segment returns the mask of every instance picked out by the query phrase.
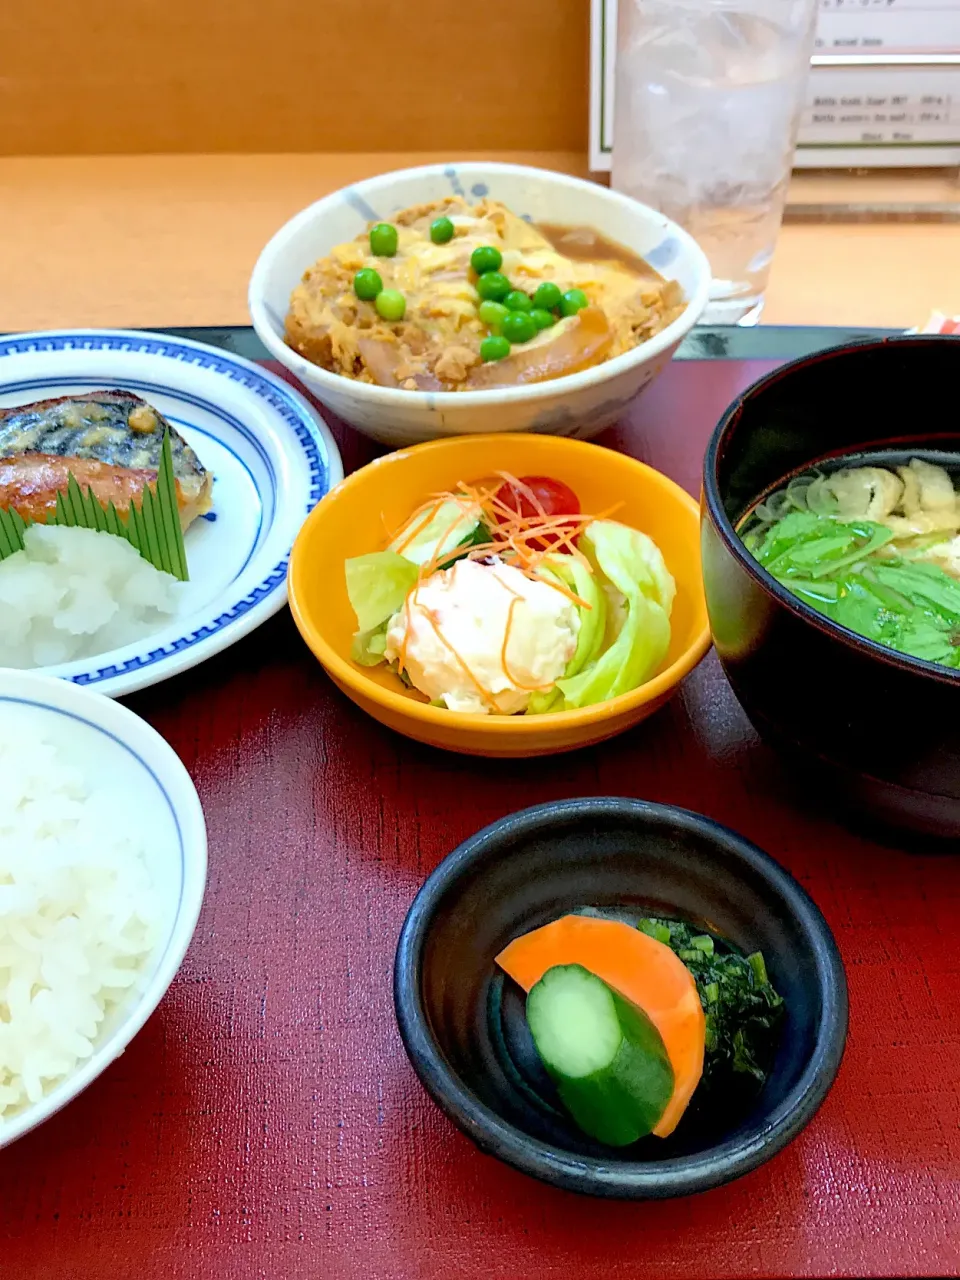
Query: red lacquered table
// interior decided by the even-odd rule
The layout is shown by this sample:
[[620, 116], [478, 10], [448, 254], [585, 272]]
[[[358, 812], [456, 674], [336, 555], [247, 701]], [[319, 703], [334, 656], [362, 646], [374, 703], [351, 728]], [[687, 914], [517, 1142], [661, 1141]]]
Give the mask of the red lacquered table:
[[[125, 1055], [69, 1109], [0, 1154], [0, 1277], [4, 1280], [254, 1280], [619, 1280], [623, 1278], [960, 1274], [960, 862], [948, 855], [906, 853], [848, 833], [791, 788], [777, 757], [758, 741], [710, 656], [666, 709], [631, 733], [590, 751], [548, 760], [493, 762], [447, 755], [398, 738], [369, 720], [334, 690], [283, 614], [229, 652], [129, 702], [174, 744], [196, 781], [210, 826], [210, 884], [196, 937], [171, 992]], [[850, 982], [851, 1028], [847, 1055], [834, 1091], [811, 1126], [779, 1158], [739, 1183], [694, 1199], [652, 1205], [585, 1200], [538, 1184], [480, 1154], [428, 1101], [404, 1058], [392, 1015], [391, 967], [402, 916], [426, 874], [464, 837], [511, 810], [563, 795], [637, 795], [697, 809], [741, 831], [780, 859], [814, 896], [836, 934]], [[727, 401], [778, 359], [677, 360], [603, 443], [642, 457], [696, 492], [705, 439]], [[779, 344], [780, 359], [827, 336], [760, 332], [734, 341]], [[347, 468], [371, 458], [374, 447], [340, 430]]]

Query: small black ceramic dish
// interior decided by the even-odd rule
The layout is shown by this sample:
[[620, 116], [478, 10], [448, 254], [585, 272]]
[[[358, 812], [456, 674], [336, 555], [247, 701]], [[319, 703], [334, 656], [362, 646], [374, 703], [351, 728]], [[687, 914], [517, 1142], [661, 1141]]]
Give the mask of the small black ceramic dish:
[[[708, 1190], [749, 1172], [781, 1150], [812, 1118], [835, 1080], [847, 1032], [847, 984], [835, 943], [818, 909], [795, 881], [767, 855], [733, 832], [686, 810], [629, 799], [589, 798], [542, 805], [504, 818], [460, 845], [429, 877], [410, 909], [399, 939], [394, 976], [395, 1005], [402, 1042], [421, 1081], [438, 1105], [483, 1151], [538, 1179], [575, 1192], [624, 1199], [666, 1198]], [[496, 966], [493, 959], [513, 938], [584, 907], [635, 918], [655, 913], [706, 926], [746, 951], [761, 950], [786, 1010], [767, 1082], [745, 1107], [706, 1115], [693, 1104], [670, 1139], [647, 1137], [627, 1148], [603, 1147], [581, 1133], [559, 1105], [526, 1026], [523, 994]]]
[[888, 466], [921, 451], [960, 460], [960, 431], [949, 409], [960, 383], [960, 342], [956, 337], [915, 337], [859, 343], [833, 349], [788, 365], [755, 383], [725, 412], [707, 449], [703, 483], [702, 560], [707, 603], [716, 650], [737, 698], [761, 734], [815, 770], [814, 783], [858, 813], [935, 836], [960, 836], [960, 672], [894, 652], [830, 621], [799, 600], [759, 566], [741, 542], [736, 527], [758, 498], [789, 476], [823, 460], [870, 451], [889, 451]]

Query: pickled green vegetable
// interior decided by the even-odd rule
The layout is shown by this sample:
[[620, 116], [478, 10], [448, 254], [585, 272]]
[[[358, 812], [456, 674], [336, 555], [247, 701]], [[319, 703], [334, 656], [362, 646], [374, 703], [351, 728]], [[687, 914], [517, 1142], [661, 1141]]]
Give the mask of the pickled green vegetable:
[[674, 1073], [662, 1039], [648, 1015], [581, 965], [554, 965], [530, 990], [526, 1003], [527, 1021], [538, 1052], [566, 1108], [580, 1128], [599, 1141], [614, 1146], [625, 1146], [650, 1133], [659, 1121], [674, 1091]]
[[706, 1020], [706, 1036], [703, 1085], [726, 1087], [733, 1076], [749, 1076], [759, 1085], [765, 1081], [783, 1012], [783, 1001], [769, 981], [763, 957], [759, 952], [746, 956], [727, 941], [705, 933], [697, 933], [685, 922], [647, 917], [639, 922], [640, 930], [670, 947], [683, 960], [696, 982]]

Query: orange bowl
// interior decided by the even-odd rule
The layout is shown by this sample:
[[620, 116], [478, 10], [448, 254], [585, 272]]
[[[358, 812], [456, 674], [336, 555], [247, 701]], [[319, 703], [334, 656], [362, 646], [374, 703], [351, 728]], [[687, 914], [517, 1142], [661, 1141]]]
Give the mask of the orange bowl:
[[[431, 745], [467, 754], [504, 757], [531, 756], [568, 751], [612, 737], [658, 710], [708, 650], [710, 638], [700, 570], [698, 505], [684, 490], [655, 470], [620, 453], [579, 441], [540, 434], [452, 437], [392, 453], [357, 471], [334, 488], [309, 515], [293, 547], [289, 570], [290, 606], [300, 633], [338, 687], [360, 707], [389, 728]], [[574, 488], [586, 513], [622, 504], [612, 517], [642, 530], [658, 544], [677, 583], [668, 654], [660, 673], [635, 690], [594, 706], [544, 715], [499, 716], [453, 712], [421, 702], [388, 667], [359, 667], [348, 657], [356, 621], [348, 599], [343, 565], [346, 558], [382, 549], [390, 532], [400, 527], [427, 496], [498, 471], [552, 476]]]

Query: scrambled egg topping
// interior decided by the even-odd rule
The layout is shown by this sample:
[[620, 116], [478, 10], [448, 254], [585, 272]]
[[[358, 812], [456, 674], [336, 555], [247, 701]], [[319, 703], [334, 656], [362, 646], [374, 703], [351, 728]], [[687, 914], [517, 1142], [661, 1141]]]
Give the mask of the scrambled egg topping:
[[[360, 381], [407, 389], [455, 391], [536, 382], [567, 375], [616, 356], [652, 337], [680, 314], [685, 304], [677, 283], [663, 281], [650, 269], [641, 275], [635, 262], [599, 255], [596, 262], [562, 255], [539, 230], [494, 201], [485, 200], [472, 207], [459, 197], [406, 209], [392, 219], [399, 233], [398, 253], [391, 258], [373, 256], [367, 232], [339, 246], [309, 268], [293, 292], [286, 321], [286, 340], [293, 349], [318, 366]], [[545, 329], [498, 361], [482, 363], [479, 345], [491, 332], [478, 316], [479, 299], [470, 254], [481, 245], [495, 245], [504, 256], [501, 269], [515, 288], [532, 294], [540, 283], [551, 280], [563, 292], [577, 287], [587, 295], [589, 307]], [[383, 321], [372, 302], [359, 299], [353, 289], [354, 275], [363, 268], [374, 268], [382, 277], [384, 288], [402, 291], [407, 303], [403, 321]], [[450, 217], [456, 232], [447, 244], [434, 244], [430, 237], [430, 224], [439, 216]]]

